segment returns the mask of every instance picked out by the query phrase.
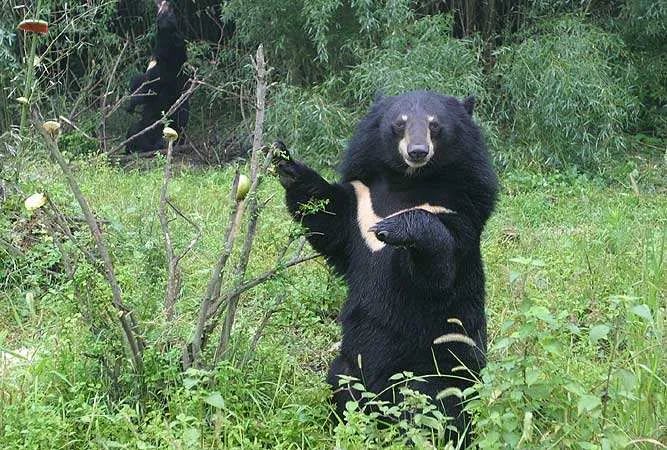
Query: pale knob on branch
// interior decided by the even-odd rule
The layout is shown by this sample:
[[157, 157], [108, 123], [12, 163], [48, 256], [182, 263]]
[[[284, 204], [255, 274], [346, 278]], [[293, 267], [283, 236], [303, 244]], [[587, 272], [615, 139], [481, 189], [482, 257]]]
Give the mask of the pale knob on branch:
[[178, 139], [178, 135], [177, 131], [170, 127], [165, 127], [163, 130], [163, 134], [164, 138], [171, 142], [173, 142], [177, 140]]
[[35, 193], [30, 196], [24, 201], [24, 205], [27, 210], [32, 211], [40, 208], [45, 205], [47, 200], [46, 196], [42, 193]]
[[50, 120], [45, 122], [44, 122], [42, 126], [45, 131], [55, 138], [59, 134], [61, 126], [59, 122], [57, 121]]
[[236, 192], [236, 201], [240, 201], [244, 200], [250, 190], [251, 184], [249, 179], [246, 175], [240, 174], [238, 184]]

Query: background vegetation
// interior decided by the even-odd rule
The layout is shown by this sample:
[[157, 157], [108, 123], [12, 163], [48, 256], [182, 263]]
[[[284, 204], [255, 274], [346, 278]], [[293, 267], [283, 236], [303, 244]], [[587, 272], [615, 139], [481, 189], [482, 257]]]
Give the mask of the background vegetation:
[[[255, 71], [250, 57], [262, 43], [270, 66], [264, 142], [281, 137], [301, 158], [335, 178], [335, 166], [356, 123], [376, 94], [427, 88], [459, 96], [477, 95], [477, 119], [485, 132], [503, 184], [502, 200], [484, 236], [490, 332], [489, 365], [467, 403], [475, 418], [480, 448], [667, 448], [667, 365], [664, 358], [667, 279], [665, 275], [666, 215], [667, 2], [638, 0], [588, 1], [548, 0], [350, 1], [175, 1], [189, 53], [188, 72], [201, 82], [191, 101], [190, 152], [175, 166], [162, 157], [149, 160], [122, 157], [117, 150], [131, 118], [121, 107], [131, 75], [145, 69], [154, 31], [154, 2], [0, 1], [0, 411], [0, 449], [93, 448], [350, 448], [442, 448], [442, 420], [416, 393], [395, 411], [413, 411], [412, 417], [386, 428], [351, 406], [346, 426], [331, 417], [324, 374], [340, 335], [335, 317], [345, 297], [345, 286], [317, 259], [286, 270], [283, 247], [300, 236], [282, 204], [279, 184], [263, 171], [246, 204], [259, 204], [256, 236], [243, 274], [243, 239], [254, 226], [251, 213], [242, 217], [222, 291], [275, 269], [270, 279], [239, 296], [230, 344], [223, 359], [215, 352], [223, 324], [216, 324], [197, 364], [185, 370], [182, 358], [191, 339], [211, 271], [224, 246], [237, 171], [249, 173], [255, 114]], [[62, 123], [59, 146], [101, 226], [123, 297], [138, 323], [137, 336], [145, 345], [141, 371], [129, 355], [110, 289], [80, 207], [40, 133], [23, 110]], [[169, 223], [175, 247], [183, 250], [200, 231], [200, 238], [180, 262], [181, 281], [174, 317], [163, 315], [168, 259], [158, 212], [166, 165], [175, 169], [168, 188], [170, 202], [179, 208]], [[15, 30], [26, 16], [49, 20], [49, 34], [35, 39]], [[23, 200], [34, 192], [45, 192], [50, 204], [33, 212], [25, 209]], [[226, 304], [219, 317], [223, 323], [233, 314]], [[26, 96], [29, 107], [15, 100]]]

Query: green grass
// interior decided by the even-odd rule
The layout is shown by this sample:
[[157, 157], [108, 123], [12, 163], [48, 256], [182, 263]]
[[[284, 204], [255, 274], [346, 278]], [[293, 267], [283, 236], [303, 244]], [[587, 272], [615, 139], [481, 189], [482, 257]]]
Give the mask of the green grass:
[[[164, 255], [156, 210], [161, 171], [125, 171], [100, 163], [85, 163], [78, 173], [84, 191], [99, 215], [111, 221], [105, 227], [126, 301], [136, 309], [154, 346], [146, 355], [150, 398], [139, 403], [126, 374], [111, 383], [98, 355], [111, 350], [106, 341], [116, 336], [115, 321], [100, 316], [96, 335], [86, 330], [86, 311], [107, 311], [108, 293], [100, 279], [82, 271], [69, 283], [53, 268], [59, 257], [45, 233], [20, 210], [21, 198], [5, 204], [0, 214], [0, 230], [16, 242], [31, 236], [24, 258], [11, 257], [0, 248], [0, 349], [37, 348], [35, 361], [5, 371], [0, 379], [0, 448], [189, 448], [378, 448], [394, 430], [379, 430], [353, 413], [352, 425], [338, 426], [327, 421], [329, 410], [324, 374], [340, 332], [334, 318], [345, 297], [345, 287], [329, 273], [321, 260], [306, 263], [244, 295], [234, 336], [235, 358], [213, 371], [178, 374], [177, 350], [164, 345], [175, 336], [187, 337], [210, 268], [220, 248], [229, 202], [232, 170], [180, 171], [172, 182], [171, 195], [183, 212], [203, 226], [203, 237], [184, 263], [184, 283], [176, 327], [166, 329], [160, 318], [164, 282]], [[471, 403], [478, 421], [478, 437], [483, 448], [663, 448], [667, 438], [667, 367], [665, 363], [665, 247], [667, 236], [667, 199], [663, 193], [635, 194], [631, 188], [571, 174], [544, 175], [526, 172], [504, 173], [501, 200], [483, 238], [491, 348], [479, 399]], [[275, 194], [260, 221], [258, 241], [250, 263], [251, 274], [269, 268], [277, 250], [294, 228], [283, 205], [281, 188], [273, 178], [263, 188], [264, 198]], [[55, 172], [42, 168], [24, 176], [25, 192], [45, 190], [66, 210], [77, 211]], [[243, 367], [239, 364], [257, 324], [282, 292], [287, 296], [263, 335], [255, 355]], [[173, 222], [177, 245], [185, 245], [195, 231], [183, 221]]]

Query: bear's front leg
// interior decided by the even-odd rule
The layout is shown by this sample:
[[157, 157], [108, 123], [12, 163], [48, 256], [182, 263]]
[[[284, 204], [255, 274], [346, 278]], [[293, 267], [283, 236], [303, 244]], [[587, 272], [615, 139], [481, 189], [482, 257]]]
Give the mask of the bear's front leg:
[[451, 239], [450, 234], [443, 224], [436, 215], [428, 211], [417, 208], [387, 217], [371, 227], [370, 231], [374, 232], [378, 240], [395, 247], [404, 247], [427, 251], [447, 244]]
[[438, 282], [444, 290], [449, 287], [453, 281], [456, 269], [455, 256], [455, 250], [456, 242], [451, 232], [443, 223], [437, 215], [422, 209], [413, 209], [408, 211], [385, 218], [371, 228], [378, 240], [397, 248], [396, 256], [399, 267], [403, 270], [407, 269], [413, 279], [430, 283]]
[[343, 274], [347, 270], [349, 257], [348, 224], [351, 208], [351, 202], [350, 193], [342, 185], [329, 183], [325, 180], [315, 171], [304, 164], [291, 158], [284, 144], [279, 142], [273, 145], [282, 153], [278, 157], [276, 164], [280, 181], [286, 192], [286, 202], [291, 215], [306, 228], [308, 232], [306, 237], [315, 250], [324, 255], [338, 273]]

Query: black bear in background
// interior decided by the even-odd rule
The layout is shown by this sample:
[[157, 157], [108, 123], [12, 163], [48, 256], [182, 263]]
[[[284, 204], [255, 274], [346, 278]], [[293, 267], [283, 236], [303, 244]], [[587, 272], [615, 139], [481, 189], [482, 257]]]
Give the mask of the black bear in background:
[[[128, 139], [159, 120], [164, 112], [168, 111], [181, 95], [187, 78], [183, 72], [182, 68], [187, 59], [185, 40], [178, 29], [176, 16], [172, 5], [166, 0], [157, 0], [157, 34], [154, 49], [146, 72], [134, 76], [130, 84], [132, 95], [126, 108], [128, 112], [133, 112], [137, 106], [142, 105], [141, 118], [131, 126], [127, 134]], [[160, 125], [130, 141], [126, 148], [128, 152], [136, 152], [151, 151], [164, 148], [165, 144], [162, 134], [163, 126]], [[187, 100], [171, 115], [167, 119], [171, 127], [181, 134], [188, 121], [189, 105]]]
[[[431, 397], [461, 433], [467, 431], [464, 445], [470, 444], [469, 417], [462, 409], [461, 399], [451, 395], [436, 401], [437, 394], [449, 387], [468, 388], [485, 365], [486, 342], [485, 283], [480, 247], [480, 236], [496, 202], [498, 182], [478, 126], [472, 120], [474, 98], [458, 99], [429, 92], [419, 91], [377, 100], [359, 125], [343, 159], [341, 183], [330, 184], [312, 169], [286, 155], [276, 163], [290, 213], [307, 228], [309, 241], [347, 281], [348, 297], [340, 315], [343, 332], [340, 354], [331, 364], [328, 377], [337, 411], [342, 419], [347, 401], [356, 400], [363, 404], [361, 393], [339, 381], [339, 375], [355, 376], [371, 391], [390, 401], [400, 400], [398, 389], [391, 389], [390, 376], [405, 371], [427, 377], [424, 382], [412, 381], [409, 386]], [[301, 206], [313, 200], [325, 205], [323, 211], [306, 213]], [[449, 438], [460, 438], [455, 432]]]

